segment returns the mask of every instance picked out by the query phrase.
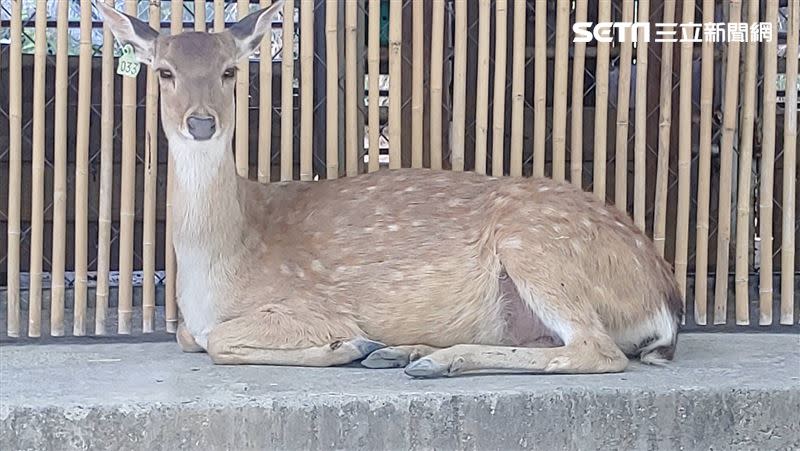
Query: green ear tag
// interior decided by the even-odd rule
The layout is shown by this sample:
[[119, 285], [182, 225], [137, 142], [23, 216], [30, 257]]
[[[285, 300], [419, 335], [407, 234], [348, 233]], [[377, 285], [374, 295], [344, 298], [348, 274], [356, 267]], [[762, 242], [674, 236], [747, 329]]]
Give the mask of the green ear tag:
[[122, 54], [118, 60], [117, 73], [121, 75], [134, 78], [138, 75], [140, 68], [140, 64], [136, 59], [133, 46], [129, 44], [125, 44], [122, 49]]

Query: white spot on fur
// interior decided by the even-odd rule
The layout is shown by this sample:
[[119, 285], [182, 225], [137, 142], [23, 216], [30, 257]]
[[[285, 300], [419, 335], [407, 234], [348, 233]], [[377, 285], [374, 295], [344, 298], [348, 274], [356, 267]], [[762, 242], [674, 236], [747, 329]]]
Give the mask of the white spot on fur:
[[503, 247], [504, 247], [508, 249], [521, 249], [522, 247], [522, 242], [520, 238], [518, 237], [513, 237], [506, 239], [503, 243]]
[[399, 230], [399, 226], [395, 224], [392, 224], [388, 225], [388, 230], [394, 232], [398, 231]]
[[323, 272], [325, 269], [324, 265], [318, 260], [313, 260], [311, 263], [311, 267], [313, 271], [318, 272]]
[[416, 188], [412, 186], [405, 188], [404, 192], [412, 192], [416, 191]]
[[550, 188], [547, 186], [541, 185], [543, 186], [539, 186], [538, 189], [539, 192], [544, 192], [549, 191]]
[[424, 225], [424, 221], [420, 221], [417, 220], [413, 221], [412, 221], [411, 225], [414, 227], [419, 227]]
[[285, 264], [281, 264], [280, 269], [281, 273], [287, 275], [291, 274], [291, 271], [289, 267]]

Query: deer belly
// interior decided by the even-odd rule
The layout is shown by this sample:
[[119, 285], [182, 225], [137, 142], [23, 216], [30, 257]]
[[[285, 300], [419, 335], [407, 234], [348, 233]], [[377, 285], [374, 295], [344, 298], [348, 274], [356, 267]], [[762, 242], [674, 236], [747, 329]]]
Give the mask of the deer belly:
[[204, 253], [190, 247], [183, 249], [176, 249], [176, 255], [178, 270], [177, 298], [184, 324], [187, 329], [201, 347], [206, 348], [209, 333], [217, 323], [217, 310], [215, 306], [215, 298], [219, 290], [215, 283], [210, 260]]
[[500, 292], [504, 305], [506, 329], [505, 338], [506, 343], [513, 346], [546, 347], [563, 346], [563, 341], [556, 333], [545, 325], [542, 321], [525, 303], [519, 295], [511, 279], [507, 277], [500, 280]]

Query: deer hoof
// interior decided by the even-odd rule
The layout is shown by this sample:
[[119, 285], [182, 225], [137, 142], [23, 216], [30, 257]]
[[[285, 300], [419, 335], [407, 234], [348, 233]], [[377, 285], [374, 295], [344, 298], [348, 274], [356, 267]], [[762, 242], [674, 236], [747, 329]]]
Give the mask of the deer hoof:
[[407, 375], [416, 378], [433, 378], [437, 377], [448, 376], [450, 371], [449, 367], [426, 357], [415, 361], [407, 366], [404, 371]]
[[362, 358], [371, 355], [374, 351], [387, 347], [384, 343], [363, 338], [357, 338], [350, 341], [349, 343], [354, 346]]
[[408, 352], [396, 349], [388, 348], [373, 351], [366, 359], [362, 361], [362, 365], [368, 368], [378, 369], [389, 368], [402, 368], [409, 364], [409, 356]]

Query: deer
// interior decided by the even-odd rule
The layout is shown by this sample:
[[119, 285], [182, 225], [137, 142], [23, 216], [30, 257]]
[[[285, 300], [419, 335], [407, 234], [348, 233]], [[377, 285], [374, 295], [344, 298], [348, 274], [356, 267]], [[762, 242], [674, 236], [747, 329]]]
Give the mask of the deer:
[[176, 336], [183, 352], [207, 352], [213, 364], [325, 367], [359, 363], [368, 368], [401, 368], [412, 378], [449, 377], [477, 373], [609, 373], [625, 371], [631, 359], [660, 366], [673, 359], [683, 310], [682, 296], [670, 266], [626, 214], [573, 185], [542, 177], [490, 177], [472, 172], [405, 168], [328, 180], [261, 183], [236, 176], [233, 147], [236, 64], [258, 49], [283, 1], [277, 1], [223, 30], [162, 35], [142, 22], [100, 2], [105, 21], [119, 42], [131, 45], [139, 62], [150, 66], [158, 75], [162, 124], [173, 169], [173, 235], [177, 269], [177, 302], [181, 317]]

